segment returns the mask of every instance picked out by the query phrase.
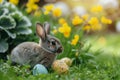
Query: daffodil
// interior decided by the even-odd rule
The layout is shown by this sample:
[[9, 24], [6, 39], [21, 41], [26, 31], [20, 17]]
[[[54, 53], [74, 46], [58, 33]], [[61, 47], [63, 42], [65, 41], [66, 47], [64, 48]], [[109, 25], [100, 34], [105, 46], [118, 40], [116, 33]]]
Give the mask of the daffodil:
[[39, 0], [29, 0], [29, 3], [35, 3], [41, 1]]
[[86, 20], [84, 21], [88, 20], [89, 15], [87, 14], [86, 14], [82, 16], [83, 20]]
[[52, 34], [56, 34], [58, 32], [55, 28], [52, 32], [54, 33]]
[[19, 1], [20, 0], [9, 0], [9, 2], [15, 5], [18, 5]]
[[49, 4], [49, 5], [44, 6], [45, 10], [50, 11], [52, 11], [54, 7], [54, 5], [53, 4]]
[[99, 24], [99, 21], [97, 17], [92, 17], [89, 21], [88, 23], [91, 25], [95, 25]]
[[60, 23], [58, 24], [62, 24], [66, 23], [66, 20], [64, 18], [60, 18], [58, 22]]
[[101, 21], [102, 23], [107, 24], [111, 24], [112, 22], [112, 20], [105, 18], [107, 17], [102, 16]]
[[74, 38], [73, 40], [72, 38], [71, 45], [75, 45], [74, 46], [78, 43], [79, 39], [79, 35], [76, 34], [74, 37]]
[[44, 10], [44, 15], [47, 15], [53, 10], [54, 6], [53, 4], [49, 4], [49, 5], [44, 6], [45, 12]]
[[89, 21], [88, 23], [90, 24], [91, 28], [93, 31], [97, 30], [101, 30], [102, 28], [100, 23], [99, 22], [98, 18], [96, 17], [92, 17]]
[[70, 36], [71, 28], [67, 23], [65, 23], [60, 27], [58, 29], [59, 32], [65, 34], [63, 35], [67, 38]]
[[62, 14], [62, 12], [60, 8], [55, 8], [52, 12], [53, 16], [56, 17], [60, 17]]
[[35, 3], [39, 1], [40, 0], [29, 0], [27, 4], [26, 3], [27, 10], [26, 8], [27, 13], [32, 13], [30, 12], [34, 11], [38, 10], [39, 6]]
[[34, 16], [40, 16], [41, 14], [41, 12], [39, 11], [35, 11]]
[[32, 8], [27, 8], [26, 11], [27, 13], [31, 13], [32, 12]]
[[44, 11], [44, 15], [48, 15], [50, 12], [46, 10]]
[[83, 27], [83, 30], [86, 31], [90, 31], [91, 27], [92, 26], [87, 25]]
[[75, 16], [72, 21], [73, 26], [74, 25], [78, 25], [82, 23], [83, 21], [79, 16]]
[[66, 38], [68, 38], [70, 36], [70, 32], [68, 31], [67, 31], [63, 33]]
[[91, 8], [91, 12], [95, 13], [98, 12], [96, 13], [102, 12], [103, 8], [101, 5], [96, 5], [98, 6], [94, 6]]
[[101, 24], [96, 24], [98, 25], [93, 25], [91, 26], [91, 30], [96, 31], [98, 31], [102, 29], [102, 28]]

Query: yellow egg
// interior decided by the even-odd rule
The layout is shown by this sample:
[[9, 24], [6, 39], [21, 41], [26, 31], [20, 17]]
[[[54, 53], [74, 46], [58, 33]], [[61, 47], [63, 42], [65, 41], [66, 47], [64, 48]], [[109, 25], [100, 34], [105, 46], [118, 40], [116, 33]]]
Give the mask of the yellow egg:
[[53, 70], [59, 74], [66, 73], [68, 72], [69, 68], [67, 64], [63, 61], [59, 60], [55, 60], [52, 65]]
[[70, 58], [67, 57], [60, 59], [65, 62], [68, 66], [71, 66], [72, 64], [72, 60]]

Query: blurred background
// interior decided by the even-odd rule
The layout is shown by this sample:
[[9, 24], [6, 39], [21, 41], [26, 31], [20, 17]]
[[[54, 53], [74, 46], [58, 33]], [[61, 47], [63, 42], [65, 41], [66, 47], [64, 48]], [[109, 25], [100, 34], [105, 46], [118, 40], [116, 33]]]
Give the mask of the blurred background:
[[[51, 3], [55, 5], [55, 7], [57, 7], [61, 8], [62, 12], [62, 15], [65, 16], [69, 16], [69, 17], [74, 15], [75, 14], [79, 15], [80, 16], [87, 14], [89, 14], [93, 16], [94, 15], [99, 15], [103, 14], [108, 18], [112, 20], [112, 23], [107, 25], [104, 25], [103, 24], [103, 28], [104, 26], [107, 28], [103, 30], [101, 30], [101, 31], [97, 33], [98, 32], [94, 32], [90, 31], [86, 33], [85, 39], [89, 39], [89, 42], [92, 43], [93, 51], [94, 49], [98, 49], [101, 48], [106, 50], [104, 51], [111, 51], [119, 53], [120, 41], [119, 35], [120, 31], [120, 0], [40, 0], [37, 4], [41, 7], [42, 7], [48, 4], [52, 4]], [[101, 5], [103, 9], [103, 11], [99, 14], [90, 13], [91, 8], [97, 5]], [[20, 0], [20, 5], [23, 5], [23, 3], [27, 3], [27, 0]]]

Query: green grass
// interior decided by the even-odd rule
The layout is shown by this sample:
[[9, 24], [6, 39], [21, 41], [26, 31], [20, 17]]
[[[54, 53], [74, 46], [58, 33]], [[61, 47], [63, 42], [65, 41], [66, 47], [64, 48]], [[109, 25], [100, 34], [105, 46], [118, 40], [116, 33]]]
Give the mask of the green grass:
[[5, 67], [1, 70], [0, 71], [0, 78], [1, 78], [0, 80], [119, 80], [120, 78], [120, 70], [119, 66], [120, 66], [119, 60], [120, 58], [116, 56], [106, 55], [100, 55], [100, 56], [95, 58], [97, 58], [94, 64], [94, 62], [89, 62], [85, 64], [83, 63], [76, 66], [74, 65], [70, 67], [69, 72], [70, 73], [59, 75], [53, 72], [52, 72], [48, 74], [43, 74], [36, 76], [34, 76], [30, 73], [32, 72], [27, 71], [27, 68], [25, 68], [9, 66], [9, 64], [2, 63], [4, 64], [1, 65]]
[[[9, 65], [9, 62], [5, 63], [1, 62], [0, 67], [0, 80], [120, 80], [120, 67], [119, 69], [120, 64], [119, 59], [120, 61], [120, 56], [115, 54], [118, 50], [119, 52], [119, 48], [118, 46], [120, 45], [119, 40], [119, 34], [113, 34], [104, 36], [106, 38], [106, 42], [108, 42], [104, 46], [96, 41], [95, 43], [91, 45], [93, 46], [91, 47], [89, 52], [92, 52], [87, 54], [86, 53], [82, 53], [79, 55], [79, 59], [77, 58], [75, 58], [77, 62], [81, 61], [80, 64], [73, 64], [70, 68], [68, 73], [67, 74], [63, 74], [59, 75], [53, 71], [50, 71], [49, 74], [42, 74], [37, 76], [33, 76], [32, 73], [32, 71], [28, 70], [26, 66], [22, 67], [12, 66]], [[94, 42], [93, 41], [97, 40], [97, 38], [92, 36], [88, 36], [91, 37], [87, 39], [91, 42], [92, 43]], [[113, 51], [115, 51], [115, 52], [111, 52], [110, 48], [108, 47], [112, 47]], [[97, 49], [99, 49], [102, 48], [102, 51], [97, 51]], [[87, 47], [85, 47], [83, 48], [87, 49]], [[86, 44], [85, 46], [88, 44], [86, 42]], [[93, 58], [90, 58], [91, 57]]]
[[[91, 36], [89, 36], [84, 39], [89, 39], [86, 41], [90, 41], [87, 43], [91, 43], [92, 45], [92, 49], [91, 47], [92, 50], [99, 49], [100, 49], [107, 53], [112, 54], [110, 53], [115, 54], [113, 53], [118, 54], [120, 55], [120, 48], [119, 50], [120, 44], [120, 37], [119, 36], [120, 34], [116, 34], [114, 33], [112, 34], [112, 33], [108, 35], [107, 33], [105, 36], [105, 34], [101, 36], [95, 36], [97, 35]], [[102, 40], [100, 40], [101, 37]]]

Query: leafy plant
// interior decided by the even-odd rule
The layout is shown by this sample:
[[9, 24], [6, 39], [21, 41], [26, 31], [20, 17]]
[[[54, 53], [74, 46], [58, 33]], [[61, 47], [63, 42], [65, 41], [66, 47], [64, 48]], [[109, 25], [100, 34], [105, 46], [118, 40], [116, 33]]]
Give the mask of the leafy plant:
[[5, 1], [1, 3], [0, 6], [0, 53], [4, 53], [9, 49], [9, 45], [10, 45], [14, 44], [10, 42], [12, 42], [20, 36], [27, 35], [32, 33], [32, 31], [29, 27], [32, 25], [29, 19], [20, 12], [17, 8], [17, 7], [12, 4], [8, 2]]

